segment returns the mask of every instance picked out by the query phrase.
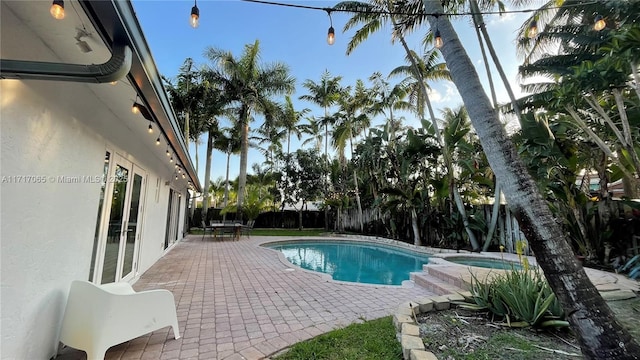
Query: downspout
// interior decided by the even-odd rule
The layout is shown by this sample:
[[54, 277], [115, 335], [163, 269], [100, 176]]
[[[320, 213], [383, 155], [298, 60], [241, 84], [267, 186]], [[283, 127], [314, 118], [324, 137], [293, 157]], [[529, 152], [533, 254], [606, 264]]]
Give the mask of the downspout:
[[0, 79], [43, 80], [66, 81], [88, 83], [106, 83], [118, 80], [124, 77], [129, 73], [132, 62], [132, 53], [131, 49], [128, 45], [115, 43], [113, 47], [112, 57], [106, 63], [95, 65], [96, 64], [86, 65], [47, 62], [16, 60], [0, 59]]

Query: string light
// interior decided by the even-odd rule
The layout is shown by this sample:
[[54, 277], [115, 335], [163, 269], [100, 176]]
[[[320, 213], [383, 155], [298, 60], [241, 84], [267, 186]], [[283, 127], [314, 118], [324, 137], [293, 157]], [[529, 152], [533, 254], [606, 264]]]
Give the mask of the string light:
[[159, 146], [160, 144], [160, 138], [159, 136], [156, 140], [156, 146]]
[[537, 22], [534, 18], [530, 23], [530, 24], [527, 31], [527, 36], [530, 38], [535, 38], [537, 34], [538, 31], [537, 26]]
[[136, 114], [140, 113], [140, 110], [142, 105], [136, 100], [138, 100], [138, 96], [136, 93], [136, 98], [133, 103], [131, 111], [132, 111], [132, 113]]
[[603, 16], [599, 14], [595, 17], [594, 24], [594, 30], [599, 31], [603, 30], [606, 27], [606, 23]]
[[435, 20], [436, 26], [435, 25], [436, 30], [434, 34], [435, 47], [439, 49], [442, 48], [443, 44], [443, 41], [440, 34], [438, 27], [437, 27], [439, 19], [439, 14], [437, 14], [433, 16], [435, 16]]
[[166, 151], [166, 155], [167, 157], [171, 156], [171, 154], [168, 148]]
[[[410, 12], [378, 10], [372, 10], [370, 9], [362, 10], [342, 9], [317, 7], [312, 6], [259, 0], [240, 0], [245, 2], [296, 8], [325, 11], [351, 13], [371, 14], [392, 15], [406, 15], [413, 16], [424, 15], [435, 16], [439, 15], [452, 16], [494, 15], [501, 15], [515, 13], [530, 13], [539, 11], [539, 9], [527, 9], [515, 10], [495, 11], [473, 12], [464, 12], [441, 14], [443, 13]], [[545, 10], [550, 10], [564, 8], [583, 7], [587, 5], [594, 5], [600, 3], [597, 1], [591, 1], [587, 2], [578, 2], [574, 4], [567, 4], [560, 6], [545, 7]]]
[[443, 46], [443, 41], [440, 34], [439, 30], [436, 29], [435, 34], [435, 47], [439, 49]]
[[328, 30], [327, 38], [327, 42], [329, 45], [333, 45], [335, 42], [335, 32], [333, 27], [332, 24], [331, 11], [333, 11], [329, 9], [325, 9], [327, 13], [330, 20], [330, 26]]
[[153, 133], [153, 127], [150, 123], [148, 127], [148, 132], [149, 134]]
[[199, 25], [199, 10], [197, 6], [197, 0], [194, 0], [194, 6], [192, 7], [190, 19], [190, 24], [193, 28], [197, 28]]
[[60, 20], [64, 19], [65, 15], [64, 6], [64, 1], [62, 0], [53, 0], [52, 4], [50, 8], [50, 13], [55, 19]]

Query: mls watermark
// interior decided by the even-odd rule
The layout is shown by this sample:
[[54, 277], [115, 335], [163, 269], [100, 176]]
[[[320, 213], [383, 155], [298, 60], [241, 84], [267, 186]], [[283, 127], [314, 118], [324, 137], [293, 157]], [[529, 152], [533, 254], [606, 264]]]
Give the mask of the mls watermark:
[[117, 183], [126, 182], [128, 178], [121, 176], [87, 175], [59, 175], [55, 176], [51, 175], [3, 175], [1, 178], [1, 184], [43, 184], [47, 183], [52, 184], [94, 184]]

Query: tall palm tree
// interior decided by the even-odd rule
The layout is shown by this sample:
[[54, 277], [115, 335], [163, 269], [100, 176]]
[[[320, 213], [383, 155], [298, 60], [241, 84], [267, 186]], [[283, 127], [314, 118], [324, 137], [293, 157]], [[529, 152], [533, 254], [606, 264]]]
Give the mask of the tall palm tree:
[[[429, 16], [428, 20], [432, 27], [436, 24], [445, 43], [441, 50], [450, 70], [452, 78], [462, 98], [472, 122], [477, 132], [490, 165], [500, 180], [511, 208], [526, 236], [551, 287], [562, 305], [577, 336], [583, 353], [587, 359], [627, 359], [636, 358], [640, 351], [640, 347], [616, 319], [612, 312], [595, 287], [589, 280], [582, 266], [577, 262], [562, 230], [554, 218], [538, 189], [534, 180], [528, 173], [515, 148], [506, 133], [483, 88], [473, 64], [462, 45], [452, 25], [446, 18]], [[444, 13], [440, 2], [424, 0], [424, 7], [427, 14]]]
[[[338, 149], [339, 159], [345, 159], [344, 150], [348, 141], [350, 150], [350, 158], [354, 160], [354, 148], [353, 139], [366, 129], [370, 128], [370, 120], [368, 114], [373, 103], [371, 92], [366, 89], [362, 80], [358, 79], [352, 94], [345, 92], [338, 101], [340, 108], [339, 112], [334, 117], [336, 121], [333, 137], [333, 143], [336, 149]], [[364, 227], [361, 202], [358, 181], [357, 169], [354, 167], [353, 171], [354, 191], [358, 212], [358, 219], [361, 233], [364, 231]], [[346, 161], [341, 161], [342, 166], [346, 168]]]
[[259, 41], [257, 40], [252, 44], [246, 44], [241, 56], [237, 58], [230, 52], [210, 47], [206, 50], [205, 55], [211, 62], [213, 66], [208, 73], [213, 78], [222, 85], [222, 89], [228, 97], [239, 104], [238, 117], [241, 129], [241, 150], [237, 208], [237, 212], [242, 220], [242, 208], [246, 184], [248, 160], [250, 119], [254, 113], [263, 113], [267, 118], [271, 116], [270, 111], [274, 105], [272, 97], [293, 92], [295, 85], [295, 79], [290, 75], [289, 68], [283, 63], [278, 62], [267, 64], [259, 64], [260, 54]]
[[[305, 80], [302, 85], [309, 93], [299, 97], [299, 99], [311, 102], [323, 108], [324, 110], [324, 116], [318, 120], [320, 124], [324, 126], [325, 132], [324, 138], [325, 142], [325, 163], [326, 171], [323, 177], [324, 181], [325, 197], [325, 202], [327, 198], [329, 190], [328, 178], [329, 160], [328, 154], [329, 126], [332, 120], [329, 116], [329, 108], [337, 102], [341, 93], [343, 90], [340, 84], [342, 76], [332, 76], [326, 69], [321, 76], [320, 82], [317, 83], [310, 79]], [[324, 215], [325, 219], [325, 229], [328, 229], [328, 209], [325, 205]]]

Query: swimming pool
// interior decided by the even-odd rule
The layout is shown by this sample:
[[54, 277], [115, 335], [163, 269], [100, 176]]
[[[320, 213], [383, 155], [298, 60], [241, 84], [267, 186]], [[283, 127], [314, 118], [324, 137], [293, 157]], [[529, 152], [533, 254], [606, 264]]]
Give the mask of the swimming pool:
[[300, 240], [295, 241], [264, 244], [263, 246], [282, 252], [287, 260], [293, 264], [308, 270], [330, 274], [334, 280], [362, 283], [392, 285], [401, 285], [403, 281], [410, 279], [410, 272], [422, 270], [422, 265], [428, 263], [429, 255], [414, 252], [396, 247], [367, 242], [345, 241]]
[[519, 264], [511, 261], [491, 258], [465, 257], [459, 256], [461, 257], [445, 257], [444, 260], [458, 264], [492, 269], [509, 270], [514, 269], [521, 270], [522, 266]]

